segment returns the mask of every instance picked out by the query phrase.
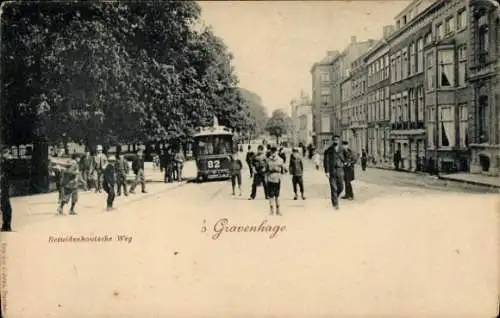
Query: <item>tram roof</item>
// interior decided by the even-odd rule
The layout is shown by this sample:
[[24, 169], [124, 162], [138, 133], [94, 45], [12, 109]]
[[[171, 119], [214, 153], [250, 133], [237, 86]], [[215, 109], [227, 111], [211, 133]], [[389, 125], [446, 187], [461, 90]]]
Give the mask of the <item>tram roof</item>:
[[222, 126], [217, 126], [215, 127], [204, 127], [199, 129], [193, 136], [194, 138], [198, 137], [216, 135], [221, 135], [230, 136], [235, 134], [229, 128]]

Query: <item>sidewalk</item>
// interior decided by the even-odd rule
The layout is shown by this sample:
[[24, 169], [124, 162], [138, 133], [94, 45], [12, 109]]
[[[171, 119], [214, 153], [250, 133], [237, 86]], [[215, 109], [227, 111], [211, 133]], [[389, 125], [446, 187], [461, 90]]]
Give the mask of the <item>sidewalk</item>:
[[463, 173], [454, 173], [452, 174], [446, 174], [438, 176], [440, 179], [453, 181], [472, 184], [477, 185], [487, 186], [496, 188], [500, 188], [500, 177], [488, 176], [483, 175], [479, 174]]
[[[58, 192], [52, 192], [48, 193], [14, 197], [10, 198], [13, 211], [13, 225], [15, 230], [31, 223], [50, 220], [54, 217], [58, 217], [56, 214], [58, 198]], [[115, 197], [114, 207], [118, 209], [122, 206], [135, 202], [158, 196], [171, 190], [184, 186], [188, 180], [196, 176], [196, 166], [193, 160], [185, 163], [184, 174], [184, 182], [163, 183], [163, 174], [159, 169], [153, 169], [151, 163], [146, 163], [145, 167], [146, 183], [146, 194], [140, 193], [140, 186], [136, 189], [136, 193], [125, 196]], [[75, 211], [79, 214], [77, 217], [100, 213], [104, 212], [106, 207], [106, 198], [107, 194], [105, 192], [97, 193], [93, 191], [84, 191], [80, 190], [78, 201]], [[66, 205], [64, 213], [68, 213], [69, 205]]]

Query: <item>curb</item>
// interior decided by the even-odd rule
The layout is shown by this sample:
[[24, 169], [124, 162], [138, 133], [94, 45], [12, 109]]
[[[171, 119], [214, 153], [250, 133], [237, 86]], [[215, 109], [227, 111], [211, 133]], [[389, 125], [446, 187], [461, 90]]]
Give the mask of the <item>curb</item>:
[[477, 186], [481, 186], [494, 189], [500, 189], [500, 185], [494, 185], [480, 182], [476, 181], [459, 179], [452, 178], [444, 176], [438, 176], [438, 179], [448, 181], [458, 182], [461, 183], [475, 185]]

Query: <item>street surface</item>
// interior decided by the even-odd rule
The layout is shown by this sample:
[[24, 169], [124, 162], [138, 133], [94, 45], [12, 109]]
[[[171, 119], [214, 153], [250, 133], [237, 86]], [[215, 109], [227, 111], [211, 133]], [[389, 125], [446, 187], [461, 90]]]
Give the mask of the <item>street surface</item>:
[[[311, 163], [305, 159], [305, 184], [307, 200], [294, 201], [290, 176], [284, 175], [281, 193], [281, 216], [270, 216], [267, 203], [260, 187], [255, 201], [248, 201], [251, 183], [247, 168], [243, 172], [243, 196], [232, 197], [230, 181], [170, 184], [152, 182], [147, 184], [148, 193], [116, 198], [115, 211], [105, 213], [105, 194], [81, 193], [76, 216], [56, 216], [56, 194], [50, 194], [12, 199], [15, 232], [6, 234], [7, 261], [7, 317], [211, 317], [263, 317], [267, 315], [303, 317], [387, 316], [438, 317], [448, 316], [477, 317], [492, 317], [497, 307], [498, 283], [498, 195], [484, 188], [437, 180], [431, 177], [378, 169], [356, 170], [355, 201], [341, 201], [340, 211], [331, 209], [327, 180], [322, 171], [316, 171]], [[49, 242], [50, 238], [72, 236], [108, 236], [113, 238], [111, 242]], [[233, 226], [261, 226], [262, 231], [238, 232]], [[159, 172], [149, 168], [145, 173], [158, 182], [161, 178]], [[194, 162], [186, 164], [186, 175], [195, 176]]]

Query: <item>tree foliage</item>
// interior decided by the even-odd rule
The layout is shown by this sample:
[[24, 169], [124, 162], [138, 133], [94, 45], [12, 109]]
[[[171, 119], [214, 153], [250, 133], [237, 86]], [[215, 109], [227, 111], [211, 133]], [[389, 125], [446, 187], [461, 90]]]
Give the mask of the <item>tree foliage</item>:
[[241, 87], [240, 92], [248, 108], [250, 120], [249, 124], [251, 132], [255, 135], [260, 135], [265, 132], [268, 119], [267, 109], [263, 106], [261, 97], [255, 93]]
[[291, 125], [291, 119], [289, 115], [281, 109], [278, 109], [273, 111], [271, 118], [267, 122], [266, 129], [270, 135], [276, 137], [278, 141], [279, 138], [286, 134], [290, 131]]
[[[139, 3], [97, 2], [70, 3], [30, 2], [9, 3], [3, 7], [2, 22], [2, 60], [4, 87], [2, 118], [3, 134], [8, 144], [29, 143], [39, 134], [44, 134], [53, 141], [101, 142], [105, 144], [151, 142], [188, 137], [196, 126], [210, 124], [214, 114], [218, 117], [220, 123], [239, 130], [251, 129], [250, 111], [240, 93], [232, 64], [232, 57], [224, 43], [212, 30], [200, 24], [201, 8], [193, 1], [167, 1]], [[36, 129], [41, 126], [45, 127], [44, 132]]]

